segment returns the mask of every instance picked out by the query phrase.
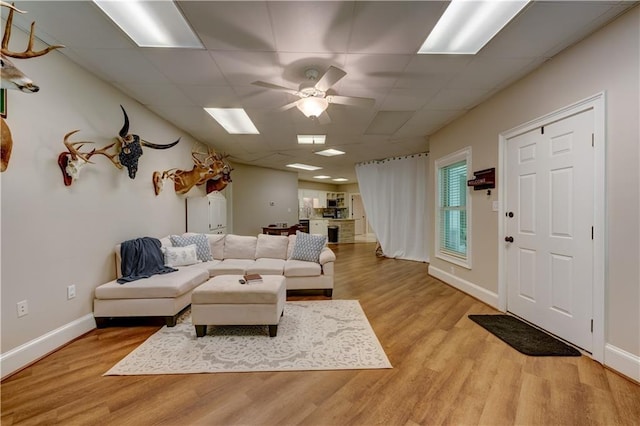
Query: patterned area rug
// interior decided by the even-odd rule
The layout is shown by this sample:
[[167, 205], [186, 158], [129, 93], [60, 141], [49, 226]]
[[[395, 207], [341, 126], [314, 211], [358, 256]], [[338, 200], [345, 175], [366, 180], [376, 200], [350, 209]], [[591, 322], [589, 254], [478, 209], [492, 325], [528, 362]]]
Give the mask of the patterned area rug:
[[268, 326], [209, 326], [205, 337], [197, 338], [189, 316], [183, 317], [175, 327], [169, 328], [165, 326], [103, 375], [138, 375], [237, 372], [363, 369], [393, 368], [357, 300], [334, 300], [329, 301], [305, 301], [287, 302], [275, 338], [268, 337]]

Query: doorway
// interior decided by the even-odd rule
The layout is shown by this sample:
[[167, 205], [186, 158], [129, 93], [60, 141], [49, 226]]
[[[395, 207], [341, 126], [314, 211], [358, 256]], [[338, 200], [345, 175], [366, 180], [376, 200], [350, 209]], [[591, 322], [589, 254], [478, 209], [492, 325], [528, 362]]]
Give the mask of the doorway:
[[501, 206], [499, 303], [501, 309], [512, 313], [591, 353], [594, 359], [601, 360], [604, 354], [604, 124], [604, 93], [533, 121], [500, 136], [500, 150], [503, 165], [501, 172], [501, 197], [504, 201]]
[[376, 242], [375, 236], [369, 226], [364, 207], [360, 193], [355, 193], [350, 195], [351, 213], [351, 218], [354, 219], [354, 232], [356, 241], [363, 242]]

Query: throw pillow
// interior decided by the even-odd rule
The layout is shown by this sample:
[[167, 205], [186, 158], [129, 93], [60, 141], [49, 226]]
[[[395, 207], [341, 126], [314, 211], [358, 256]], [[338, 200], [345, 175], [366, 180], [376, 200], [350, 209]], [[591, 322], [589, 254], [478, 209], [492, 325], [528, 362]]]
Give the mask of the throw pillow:
[[196, 246], [197, 245], [193, 244], [188, 246], [182, 247], [163, 247], [162, 250], [164, 257], [165, 265], [173, 267], [180, 266], [186, 266], [201, 262], [197, 257], [196, 250]]
[[319, 262], [320, 254], [326, 243], [326, 237], [321, 235], [314, 235], [297, 231], [296, 236], [295, 245], [290, 259], [314, 262]]
[[190, 235], [185, 235], [181, 236], [175, 235], [171, 235], [171, 241], [174, 246], [179, 247], [183, 247], [194, 244], [196, 245], [196, 251], [198, 259], [204, 262], [213, 260], [209, 243], [207, 236], [204, 234], [194, 234]]

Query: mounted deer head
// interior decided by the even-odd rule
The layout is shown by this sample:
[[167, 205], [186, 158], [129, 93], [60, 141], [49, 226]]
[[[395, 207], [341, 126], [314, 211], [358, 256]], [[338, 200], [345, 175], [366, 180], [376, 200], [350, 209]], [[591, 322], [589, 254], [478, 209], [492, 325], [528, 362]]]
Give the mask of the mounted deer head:
[[131, 179], [134, 179], [137, 173], [139, 156], [143, 155], [142, 146], [144, 146], [155, 149], [167, 149], [176, 145], [180, 140], [180, 138], [174, 142], [165, 145], [161, 145], [148, 142], [142, 139], [137, 134], [129, 134], [129, 121], [128, 116], [124, 108], [120, 105], [124, 115], [124, 124], [119, 133], [119, 139], [121, 146], [119, 157], [120, 164], [124, 165], [128, 170], [128, 174]]
[[[31, 23], [29, 41], [26, 49], [22, 52], [11, 52], [8, 47], [11, 34], [13, 16], [14, 12], [23, 13], [27, 13], [18, 9], [13, 5], [0, 0], [0, 6], [10, 8], [7, 19], [0, 49], [0, 88], [19, 90], [28, 93], [39, 92], [39, 86], [17, 68], [9, 59], [9, 57], [14, 58], [27, 59], [44, 55], [52, 50], [65, 47], [61, 45], [49, 46], [43, 50], [37, 51], [33, 51], [35, 21]], [[0, 171], [5, 171], [8, 166], [13, 143], [9, 129], [3, 119], [2, 121], [2, 131], [1, 152], [2, 150]]]
[[[218, 153], [213, 149], [208, 146], [206, 153], [195, 150], [191, 152], [194, 163], [193, 169], [187, 171], [183, 170], [172, 169], [162, 172], [154, 172], [152, 178], [156, 196], [161, 192], [163, 184], [163, 179], [171, 179], [174, 183], [174, 189], [177, 194], [185, 194], [191, 190], [194, 186], [204, 184], [210, 181], [220, 181], [221, 191], [230, 180], [230, 173], [232, 169], [226, 160], [227, 156]], [[221, 183], [226, 180], [226, 183]]]

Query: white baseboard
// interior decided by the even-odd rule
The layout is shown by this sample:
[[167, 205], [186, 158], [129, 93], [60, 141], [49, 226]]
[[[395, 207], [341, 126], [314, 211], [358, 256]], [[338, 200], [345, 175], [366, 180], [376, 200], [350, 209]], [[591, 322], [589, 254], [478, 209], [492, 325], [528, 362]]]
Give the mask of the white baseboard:
[[468, 294], [493, 307], [498, 309], [498, 294], [463, 279], [457, 276], [453, 275], [431, 265], [429, 264], [428, 273], [434, 277], [442, 281], [463, 292]]
[[3, 379], [9, 375], [27, 366], [80, 336], [96, 328], [96, 324], [93, 314], [86, 315], [28, 342], [0, 355], [0, 360], [1, 378]]
[[635, 355], [630, 353], [610, 344], [605, 345], [604, 363], [606, 366], [640, 383], [640, 356]]

